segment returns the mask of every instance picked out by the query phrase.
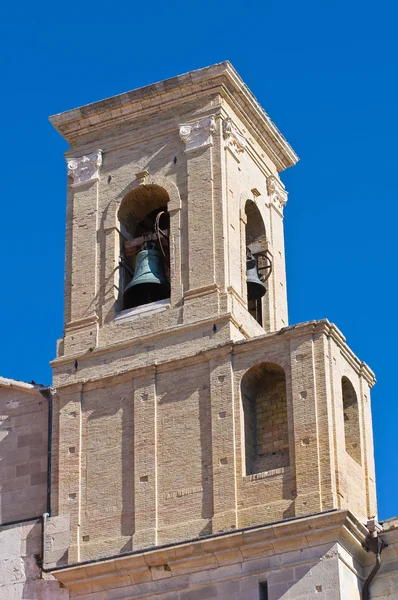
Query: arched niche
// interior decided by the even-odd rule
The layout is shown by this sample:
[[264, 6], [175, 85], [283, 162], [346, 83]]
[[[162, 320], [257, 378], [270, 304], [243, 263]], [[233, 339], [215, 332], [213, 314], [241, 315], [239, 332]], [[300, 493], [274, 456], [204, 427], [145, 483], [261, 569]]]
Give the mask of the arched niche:
[[344, 423], [345, 447], [348, 454], [360, 465], [361, 463], [360, 427], [359, 422], [359, 412], [357, 395], [351, 381], [344, 375], [341, 382], [342, 388], [343, 409]]
[[[269, 262], [264, 253], [267, 251], [267, 238], [265, 225], [260, 211], [255, 201], [249, 199], [244, 203], [245, 220], [246, 222], [244, 234], [244, 245], [245, 259], [248, 252], [254, 257], [259, 275], [263, 274], [264, 276], [268, 275], [268, 270]], [[267, 293], [264, 297], [254, 300], [248, 299], [248, 311], [264, 328], [269, 321], [269, 305]]]
[[285, 372], [281, 366], [274, 363], [262, 362], [249, 369], [244, 375], [241, 382], [241, 396], [243, 419], [243, 428], [244, 442], [243, 446], [245, 475], [249, 475], [288, 466], [290, 464], [288, 432], [288, 419]]
[[[116, 303], [116, 312], [128, 309], [170, 297], [170, 287], [173, 274], [170, 271], [170, 242], [172, 237], [170, 213], [169, 213], [171, 201], [168, 191], [157, 183], [149, 183], [132, 186], [124, 196], [120, 204], [117, 214], [120, 236], [120, 253], [118, 295]], [[138, 286], [133, 290], [129, 285], [137, 272], [143, 272], [143, 264], [140, 260], [140, 250], [150, 251], [152, 257], [146, 265], [156, 266], [156, 274], [162, 273], [163, 285], [151, 284], [152, 292], [147, 294], [142, 293], [143, 287]], [[156, 236], [156, 222], [168, 236]], [[155, 273], [155, 268], [148, 271]], [[129, 288], [130, 294], [125, 293]]]

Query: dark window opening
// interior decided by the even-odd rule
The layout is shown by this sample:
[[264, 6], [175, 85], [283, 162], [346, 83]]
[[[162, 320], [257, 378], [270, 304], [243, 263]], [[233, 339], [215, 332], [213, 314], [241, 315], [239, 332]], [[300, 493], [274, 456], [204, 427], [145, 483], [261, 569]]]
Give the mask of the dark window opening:
[[267, 582], [260, 582], [259, 585], [259, 600], [268, 600], [268, 589]]

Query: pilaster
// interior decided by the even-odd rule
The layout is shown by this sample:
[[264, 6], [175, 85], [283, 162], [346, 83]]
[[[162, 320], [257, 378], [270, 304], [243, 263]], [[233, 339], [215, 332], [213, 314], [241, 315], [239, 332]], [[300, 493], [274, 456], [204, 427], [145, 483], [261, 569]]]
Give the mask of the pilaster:
[[134, 378], [134, 430], [133, 434], [134, 444], [134, 496], [135, 518], [135, 529], [133, 537], [133, 548], [143, 548], [157, 545], [158, 513], [158, 493], [157, 478], [158, 474], [157, 455], [157, 412], [156, 408], [157, 402], [155, 385], [156, 381], [155, 369], [151, 369], [149, 373]]

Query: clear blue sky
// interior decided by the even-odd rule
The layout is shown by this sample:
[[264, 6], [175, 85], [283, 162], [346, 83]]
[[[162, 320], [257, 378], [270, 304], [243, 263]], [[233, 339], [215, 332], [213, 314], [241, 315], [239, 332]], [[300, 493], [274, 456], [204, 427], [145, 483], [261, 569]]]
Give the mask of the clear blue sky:
[[393, 1], [339, 0], [334, 2], [308, 1], [189, 2], [156, 0], [150, 3], [133, 2], [7, 3], [2, 10], [0, 27], [1, 95], [1, 201], [0, 272], [2, 291], [0, 298], [0, 373], [6, 377], [50, 383], [51, 374], [48, 363], [55, 355], [55, 339], [62, 336], [65, 203], [66, 172], [63, 153], [68, 146], [48, 122], [47, 116], [226, 59], [230, 60], [302, 160], [282, 175], [289, 194], [285, 223], [290, 324], [327, 317], [341, 329], [353, 351], [375, 371], [378, 381], [372, 394], [380, 519], [398, 514], [398, 404], [396, 396], [397, 232], [397, 170], [396, 141], [398, 137], [397, 99], [397, 5]]

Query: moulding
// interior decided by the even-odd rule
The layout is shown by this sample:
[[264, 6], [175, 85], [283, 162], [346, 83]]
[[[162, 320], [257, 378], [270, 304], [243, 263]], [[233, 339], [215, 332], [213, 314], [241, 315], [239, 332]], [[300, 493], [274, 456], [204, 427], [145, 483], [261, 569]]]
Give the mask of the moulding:
[[214, 115], [211, 115], [204, 119], [188, 124], [181, 125], [179, 131], [181, 140], [186, 144], [186, 148], [185, 152], [189, 152], [198, 149], [207, 147], [212, 145], [213, 141], [212, 135], [216, 128], [215, 119]]
[[287, 202], [288, 195], [281, 181], [272, 175], [267, 177], [267, 192], [271, 202], [281, 213], [283, 213], [283, 209]]
[[225, 142], [225, 148], [231, 151], [234, 157], [239, 161], [239, 155], [244, 152], [247, 145], [247, 138], [240, 134], [236, 126], [230, 117], [223, 120], [223, 134]]
[[102, 150], [100, 149], [92, 153], [76, 158], [67, 158], [68, 176], [72, 177], [73, 179], [72, 187], [77, 187], [91, 181], [99, 180], [99, 174], [102, 163]]

